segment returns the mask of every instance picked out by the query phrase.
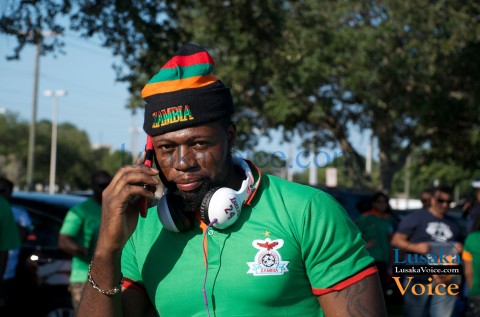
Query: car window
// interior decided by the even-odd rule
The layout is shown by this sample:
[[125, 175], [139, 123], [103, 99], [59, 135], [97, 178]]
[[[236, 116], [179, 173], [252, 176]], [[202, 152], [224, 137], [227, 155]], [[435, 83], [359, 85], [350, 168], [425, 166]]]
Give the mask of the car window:
[[23, 244], [25, 246], [34, 248], [41, 245], [43, 249], [47, 249], [56, 248], [57, 244], [58, 234], [63, 220], [57, 217], [43, 211], [30, 207], [15, 205], [16, 206], [22, 208], [28, 212], [31, 219], [32, 225], [29, 233], [26, 240]]
[[85, 197], [62, 195], [42, 195], [38, 193], [23, 193], [12, 196], [12, 205], [26, 210], [30, 216], [32, 224], [30, 233], [27, 237], [26, 241], [24, 241], [23, 246], [29, 249], [46, 250], [57, 250], [58, 236], [64, 218], [68, 210], [75, 205], [85, 200]]

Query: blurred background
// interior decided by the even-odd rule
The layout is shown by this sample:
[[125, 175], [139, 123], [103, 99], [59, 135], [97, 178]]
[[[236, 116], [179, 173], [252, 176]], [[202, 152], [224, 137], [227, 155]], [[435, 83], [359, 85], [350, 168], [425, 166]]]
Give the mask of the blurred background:
[[[205, 47], [216, 61], [215, 75], [231, 88], [237, 112], [235, 116], [239, 138], [234, 154], [252, 160], [264, 171], [287, 179], [322, 188], [334, 196], [354, 219], [370, 207], [367, 203], [375, 191], [387, 192], [395, 215], [399, 220], [410, 211], [421, 207], [420, 194], [425, 189], [445, 184], [454, 188], [454, 214], [464, 230], [465, 222], [462, 205], [473, 200], [472, 180], [480, 175], [480, 5], [479, 1], [346, 1], [215, 0], [137, 1], [1, 0], [0, 8], [0, 174], [14, 182], [16, 191], [11, 203], [27, 210], [32, 217], [33, 231], [22, 247], [21, 262], [27, 280], [22, 283], [36, 301], [25, 315], [44, 316], [53, 311], [72, 316], [68, 291], [69, 257], [58, 250], [56, 236], [67, 210], [89, 196], [90, 173], [101, 168], [115, 174], [118, 168], [133, 161], [143, 149], [146, 135], [143, 131], [144, 104], [140, 96], [142, 87], [184, 43], [193, 42]], [[386, 291], [389, 316], [400, 316], [402, 299], [395, 284]]]
[[271, 1], [5, 1], [0, 4], [0, 102], [0, 173], [12, 180], [19, 189], [62, 192], [87, 189], [89, 171], [101, 168], [114, 172], [122, 165], [130, 163], [144, 147], [142, 87], [183, 43], [194, 42], [207, 48], [216, 61], [215, 74], [232, 89], [237, 110], [236, 121], [240, 133], [237, 154], [252, 159], [265, 170], [289, 179], [317, 186], [382, 190], [399, 199], [398, 206], [416, 207], [421, 189], [441, 184], [454, 186], [457, 202], [472, 194], [471, 179], [480, 175], [479, 78], [480, 54], [479, 3], [475, 2], [453, 1]]

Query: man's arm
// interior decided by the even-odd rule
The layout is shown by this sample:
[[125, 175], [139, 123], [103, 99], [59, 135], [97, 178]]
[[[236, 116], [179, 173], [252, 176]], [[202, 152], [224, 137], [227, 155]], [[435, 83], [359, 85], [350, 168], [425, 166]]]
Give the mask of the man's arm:
[[[122, 288], [122, 292], [111, 296], [104, 295], [87, 283], [78, 312], [78, 316], [105, 316], [144, 317], [154, 316], [154, 308], [145, 292], [129, 288], [128, 289]], [[117, 286], [121, 278], [120, 267], [120, 259], [121, 255], [118, 251], [107, 255], [99, 253], [95, 254], [91, 270], [92, 277], [99, 287], [105, 290], [109, 290]], [[85, 303], [95, 303], [92, 305]]]
[[4, 280], [3, 279], [3, 276], [5, 271], [8, 257], [8, 251], [0, 251], [0, 281]]
[[408, 237], [407, 235], [402, 233], [396, 232], [393, 236], [391, 240], [391, 244], [406, 252], [411, 252], [420, 254], [424, 254], [428, 253], [429, 249], [429, 242], [413, 243], [408, 241]]
[[71, 255], [76, 256], [88, 256], [88, 252], [87, 248], [84, 247], [76, 243], [76, 242], [73, 237], [70, 236], [65, 234], [59, 234], [58, 241], [58, 245], [61, 250]]
[[464, 259], [464, 270], [465, 280], [469, 289], [471, 289], [472, 284], [473, 280], [473, 270], [472, 261], [469, 261]]
[[[139, 166], [125, 166], [116, 174], [107, 188], [102, 193], [102, 209], [101, 222], [97, 244], [93, 258], [90, 273], [93, 280], [99, 288], [106, 291], [111, 290], [119, 285], [121, 278], [121, 257], [123, 248], [135, 229], [139, 215], [139, 201], [132, 198], [140, 196], [150, 200], [155, 195], [137, 184], [147, 184], [151, 186], [158, 184], [159, 180], [154, 178], [159, 172], [144, 165]], [[78, 310], [77, 317], [106, 317], [123, 316], [127, 317], [142, 316], [150, 316], [154, 309], [147, 296], [136, 291], [124, 290], [123, 292], [112, 295], [105, 295], [93, 287], [91, 283], [87, 283]]]
[[385, 304], [378, 275], [377, 273], [366, 277], [358, 282], [351, 285], [340, 291], [335, 291], [324, 295], [318, 296], [318, 300], [326, 317], [335, 316], [350, 317], [382, 317], [387, 316]]
[[3, 281], [3, 277], [6, 267], [8, 255], [8, 251], [0, 251], [0, 311], [4, 301], [4, 296], [6, 295], [6, 291], [4, 288]]

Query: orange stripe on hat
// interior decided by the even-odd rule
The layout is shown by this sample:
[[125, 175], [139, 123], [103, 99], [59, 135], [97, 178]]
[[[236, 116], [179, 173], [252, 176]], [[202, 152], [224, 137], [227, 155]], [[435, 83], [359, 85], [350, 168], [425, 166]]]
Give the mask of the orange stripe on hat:
[[142, 99], [156, 94], [172, 92], [184, 89], [197, 88], [205, 86], [213, 83], [218, 80], [215, 76], [211, 75], [205, 76], [198, 76], [182, 79], [161, 82], [148, 84], [143, 88], [142, 93]]

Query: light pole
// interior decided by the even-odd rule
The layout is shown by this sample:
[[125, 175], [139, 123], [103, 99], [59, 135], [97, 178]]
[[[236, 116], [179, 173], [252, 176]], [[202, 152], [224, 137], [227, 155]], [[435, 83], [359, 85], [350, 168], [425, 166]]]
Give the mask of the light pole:
[[53, 97], [52, 123], [51, 151], [50, 165], [49, 186], [49, 194], [55, 194], [55, 186], [56, 164], [57, 140], [57, 124], [58, 106], [58, 102], [57, 97], [65, 96], [68, 93], [64, 90], [44, 90], [44, 96]]

